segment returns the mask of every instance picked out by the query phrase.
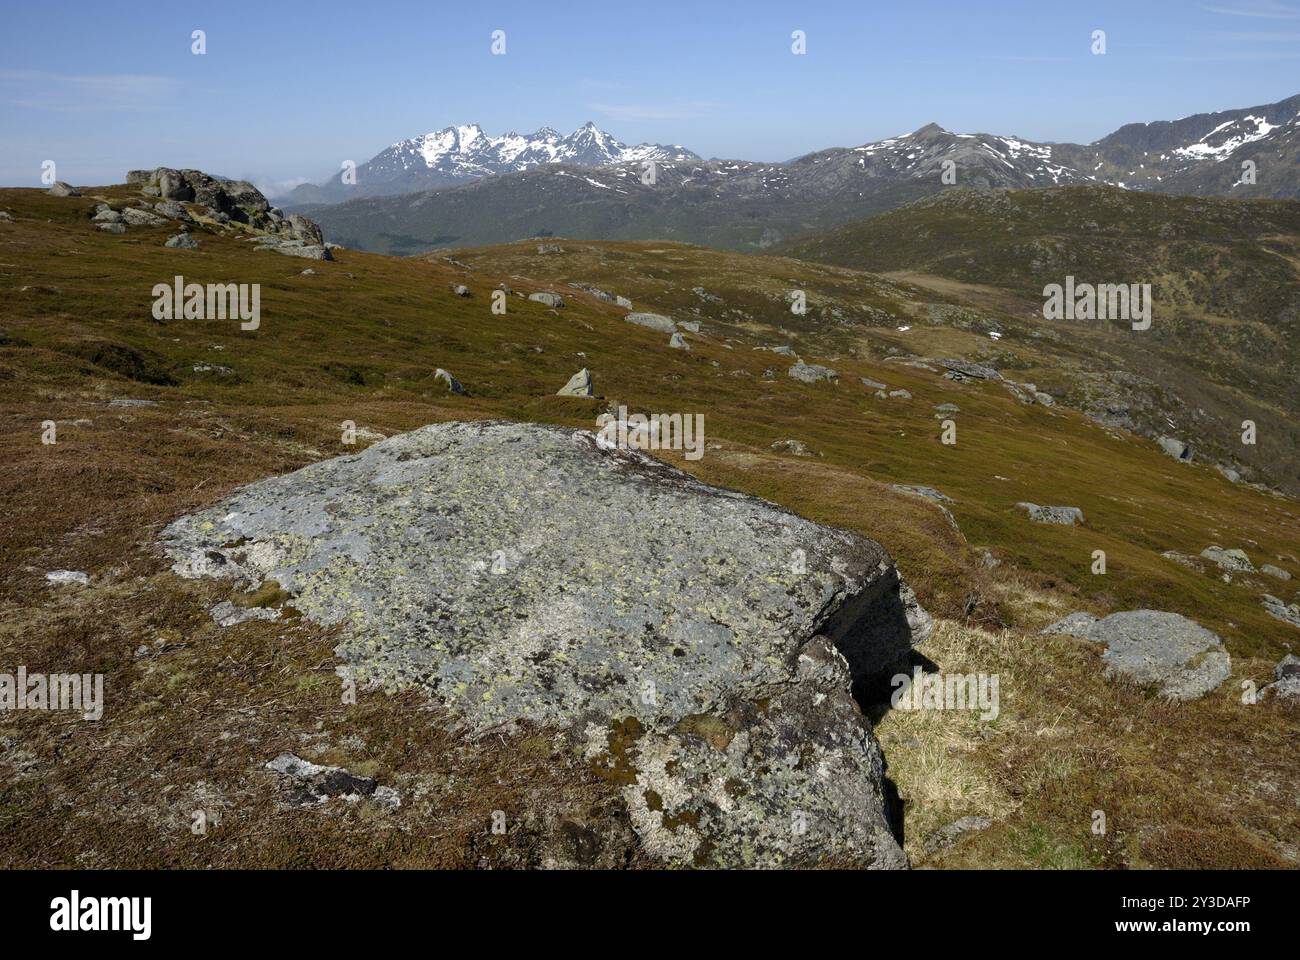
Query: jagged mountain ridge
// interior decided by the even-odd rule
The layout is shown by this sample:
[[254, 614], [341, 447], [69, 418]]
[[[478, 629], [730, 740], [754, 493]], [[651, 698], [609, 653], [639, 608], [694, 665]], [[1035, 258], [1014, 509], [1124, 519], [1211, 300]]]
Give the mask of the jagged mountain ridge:
[[697, 155], [682, 146], [645, 143], [629, 146], [589, 121], [566, 137], [548, 126], [529, 134], [507, 133], [496, 137], [486, 133], [478, 123], [453, 126], [396, 142], [357, 168], [356, 184], [343, 183], [341, 172], [322, 185], [303, 184], [285, 198], [288, 204], [339, 202], [359, 197], [392, 195], [455, 185], [494, 175], [521, 172], [546, 163], [596, 167], [626, 162], [699, 160]]
[[[657, 157], [655, 184], [641, 183], [642, 163], [628, 160], [587, 167], [559, 161], [417, 194], [359, 199], [335, 206], [297, 205], [345, 244], [390, 253], [413, 253], [446, 245], [495, 243], [548, 234], [590, 239], [672, 239], [732, 249], [763, 249], [799, 235], [888, 210], [927, 195], [951, 188], [1008, 189], [1101, 185], [1156, 192], [1272, 198], [1300, 197], [1300, 154], [1294, 144], [1300, 133], [1300, 95], [1271, 105], [1200, 115], [1177, 121], [1129, 125], [1090, 145], [1040, 143], [1009, 136], [952, 133], [933, 123], [905, 135], [853, 147], [822, 150], [782, 163]], [[1256, 161], [1256, 183], [1240, 184], [1243, 159]]]

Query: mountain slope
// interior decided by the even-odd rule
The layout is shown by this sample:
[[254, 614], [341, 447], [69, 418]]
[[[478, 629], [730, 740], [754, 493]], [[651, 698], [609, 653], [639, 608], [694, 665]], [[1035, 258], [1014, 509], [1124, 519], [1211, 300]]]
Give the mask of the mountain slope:
[[[659, 177], [653, 189], [637, 184], [642, 166], [606, 143], [580, 144], [578, 131], [566, 156], [547, 148], [543, 153], [556, 159], [519, 173], [486, 176], [497, 168], [471, 165], [453, 168], [461, 178], [480, 177], [471, 193], [453, 195], [427, 191], [378, 201], [361, 199], [333, 207], [306, 203], [310, 190], [296, 197], [298, 206], [351, 246], [403, 254], [453, 244], [503, 242], [541, 234], [614, 239], [668, 238], [732, 249], [763, 249], [798, 234], [882, 211], [952, 186], [981, 189], [1028, 188], [1109, 183], [1140, 191], [1278, 198], [1300, 196], [1300, 99], [1299, 95], [1272, 105], [1201, 115], [1170, 123], [1129, 125], [1091, 145], [1036, 143], [1009, 136], [951, 133], [932, 123], [910, 134], [856, 147], [823, 150], [780, 164], [657, 155]], [[421, 148], [409, 146], [384, 162], [390, 184], [406, 189], [430, 176], [442, 177], [428, 187], [443, 187], [454, 181], [450, 174], [428, 172], [415, 157]], [[459, 157], [447, 144], [481, 142], [475, 127], [466, 136], [444, 132], [437, 141], [438, 158]], [[602, 165], [576, 179], [568, 156], [592, 159]], [[1255, 184], [1239, 184], [1247, 158], [1256, 162]]]
[[[790, 242], [781, 251], [798, 258], [874, 271], [897, 272], [923, 283], [937, 278], [1004, 292], [1004, 308], [1034, 319], [1046, 333], [1096, 344], [1104, 357], [1085, 379], [1072, 385], [1062, 376], [1065, 397], [1097, 418], [1151, 436], [1174, 433], [1193, 443], [1201, 455], [1243, 469], [1295, 493], [1300, 489], [1300, 361], [1293, 346], [1300, 334], [1300, 203], [1176, 197], [1104, 187], [1073, 187], [1047, 190], [982, 193], [955, 190], [849, 225]], [[1080, 283], [1151, 284], [1154, 302], [1151, 330], [1136, 332], [1123, 323], [1043, 321], [1044, 287], [1064, 283], [1069, 275]], [[1239, 438], [1243, 418], [1259, 424], [1258, 446], [1243, 446]], [[1172, 395], [1157, 402], [1156, 386]], [[1137, 379], [1126, 383], [1119, 371]]]
[[549, 163], [596, 167], [629, 162], [699, 160], [695, 154], [683, 147], [643, 143], [632, 147], [623, 143], [590, 121], [566, 137], [547, 126], [525, 136], [513, 132], [498, 136], [489, 135], [477, 124], [454, 126], [397, 142], [356, 168], [356, 184], [343, 183], [343, 171], [321, 185], [303, 184], [284, 199], [285, 206], [338, 202], [363, 197], [394, 195], [449, 186], [499, 174], [518, 172]]

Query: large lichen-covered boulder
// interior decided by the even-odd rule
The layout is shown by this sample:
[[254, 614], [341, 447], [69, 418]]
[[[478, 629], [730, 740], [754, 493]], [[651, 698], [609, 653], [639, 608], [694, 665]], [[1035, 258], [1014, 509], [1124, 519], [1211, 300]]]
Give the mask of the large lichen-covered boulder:
[[885, 815], [881, 751], [849, 689], [896, 668], [928, 621], [881, 546], [857, 534], [818, 526], [763, 500], [709, 486], [639, 452], [603, 448], [592, 433], [548, 426], [487, 422], [434, 425], [388, 439], [365, 450], [247, 486], [204, 512], [180, 519], [164, 530], [164, 545], [181, 575], [233, 577], [250, 587], [274, 580], [303, 615], [342, 630], [338, 652], [353, 677], [388, 688], [423, 687], [476, 732], [523, 719], [562, 730], [599, 773], [618, 784], [644, 847], [667, 862], [685, 865], [907, 865]]

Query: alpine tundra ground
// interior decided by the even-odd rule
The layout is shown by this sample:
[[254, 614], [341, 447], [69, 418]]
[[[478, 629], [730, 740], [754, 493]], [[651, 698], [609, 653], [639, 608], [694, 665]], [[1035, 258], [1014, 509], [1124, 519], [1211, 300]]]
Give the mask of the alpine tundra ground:
[[[1299, 577], [1297, 501], [1265, 489], [1231, 484], [1208, 465], [1175, 463], [1149, 440], [1099, 424], [1062, 405], [1024, 404], [1000, 382], [954, 381], [900, 359], [983, 356], [995, 325], [1007, 375], [1046, 388], [1089, 347], [1069, 329], [856, 270], [661, 243], [527, 242], [405, 259], [338, 250], [332, 262], [306, 262], [202, 232], [198, 251], [163, 248], [167, 226], [103, 235], [89, 221], [96, 199], [125, 200], [127, 187], [101, 187], [73, 200], [30, 190], [0, 190], [0, 298], [0, 500], [0, 661], [36, 670], [104, 673], [107, 709], [98, 723], [57, 713], [0, 716], [0, 861], [6, 866], [543, 866], [557, 823], [577, 860], [603, 866], [651, 866], [626, 825], [617, 786], [573, 756], [544, 728], [469, 739], [417, 694], [363, 694], [354, 706], [341, 703], [332, 636], [300, 619], [217, 627], [207, 610], [219, 600], [258, 605], [225, 582], [181, 580], [155, 546], [161, 527], [239, 487], [434, 421], [506, 418], [590, 428], [606, 408], [705, 414], [707, 448], [701, 461], [661, 455], [701, 479], [768, 498], [815, 521], [864, 532], [889, 550], [939, 624], [921, 652], [946, 672], [999, 674], [1002, 703], [995, 721], [967, 712], [875, 709], [878, 736], [901, 801], [903, 845], [918, 867], [1293, 867], [1300, 863], [1300, 782], [1294, 705], [1243, 702], [1243, 683], [1262, 687], [1300, 634], [1264, 611], [1263, 592], [1295, 602], [1295, 583], [1221, 571], [1198, 556], [1208, 545], [1236, 548]], [[1110, 612], [1140, 607], [1177, 611], [1219, 633], [1232, 657], [1232, 678], [1203, 699], [1177, 705], [1103, 676], [1096, 647], [1037, 630], [1072, 611]], [[154, 321], [151, 288], [180, 274], [189, 282], [261, 283], [261, 328], [241, 333], [237, 321]], [[265, 763], [287, 751], [397, 788], [403, 804], [294, 804]], [[684, 352], [574, 282], [630, 298], [638, 308], [701, 322]], [[1087, 522], [1075, 528], [1031, 523], [1016, 502], [1081, 507]], [[762, 349], [788, 344], [806, 361], [837, 370], [836, 382], [800, 383], [786, 375], [794, 358]], [[559, 310], [510, 295], [505, 316], [491, 312], [491, 291], [502, 283], [519, 292], [554, 291], [566, 301]], [[554, 396], [581, 367], [592, 371], [597, 399]], [[930, 485], [948, 495], [955, 528], [935, 504], [890, 485]], [[940, 829], [966, 816], [990, 821], [944, 845]], [[87, 571], [89, 587], [51, 585], [47, 571]], [[504, 809], [518, 829], [494, 835], [491, 811]], [[450, 394], [435, 369], [451, 371], [468, 395]], [[807, 314], [790, 313], [792, 289], [807, 291]], [[864, 377], [911, 395], [880, 398]], [[804, 443], [807, 457], [771, 447], [783, 439]], [[944, 419], [956, 422], [956, 444], [940, 442]], [[343, 421], [357, 424], [357, 445], [343, 445]], [[1095, 550], [1106, 551], [1106, 574], [1092, 573]], [[46, 421], [55, 421], [57, 443], [41, 443]]]

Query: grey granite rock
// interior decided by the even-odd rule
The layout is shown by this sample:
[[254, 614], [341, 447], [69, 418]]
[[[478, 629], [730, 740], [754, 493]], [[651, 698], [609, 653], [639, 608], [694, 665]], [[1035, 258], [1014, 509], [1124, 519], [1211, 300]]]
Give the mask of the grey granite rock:
[[829, 862], [877, 867], [907, 865], [885, 819], [880, 751], [868, 724], [850, 695], [851, 684], [897, 669], [930, 622], [881, 546], [857, 534], [821, 527], [761, 500], [710, 486], [633, 450], [602, 449], [592, 433], [539, 425], [487, 422], [435, 424], [246, 488], [164, 530], [163, 545], [181, 576], [226, 576], [251, 586], [275, 579], [307, 619], [340, 629], [339, 653], [356, 679], [390, 688], [421, 687], [477, 732], [525, 719], [567, 731], [576, 750], [619, 783], [643, 847], [670, 864], [716, 866], [798, 866]]
[[1029, 502], [1020, 502], [1015, 505], [1020, 509], [1025, 510], [1031, 520], [1040, 523], [1072, 526], [1084, 522], [1084, 514], [1080, 508], [1069, 506], [1042, 506]]
[[1274, 618], [1293, 626], [1300, 627], [1300, 607], [1295, 604], [1289, 604], [1273, 595], [1263, 594], [1263, 601], [1266, 612]]
[[1211, 561], [1224, 570], [1239, 572], [1255, 572], [1255, 568], [1246, 553], [1239, 549], [1224, 549], [1214, 544], [1202, 550], [1200, 556]]
[[658, 331], [671, 333], [676, 331], [676, 323], [669, 317], [658, 314], [643, 312], [635, 312], [625, 315], [624, 319], [629, 322]]
[[1119, 612], [1100, 619], [1085, 613], [1073, 614], [1045, 629], [1045, 634], [1065, 634], [1103, 644], [1106, 648], [1102, 657], [1108, 676], [1123, 676], [1143, 684], [1155, 684], [1165, 698], [1180, 701], [1195, 699], [1218, 687], [1231, 674], [1231, 660], [1218, 635], [1179, 614], [1150, 610]]
[[572, 376], [566, 384], [556, 394], [560, 396], [567, 396], [590, 397], [594, 395], [594, 388], [592, 376], [587, 368], [584, 368]]
[[805, 383], [816, 383], [824, 380], [828, 381], [838, 378], [836, 370], [821, 365], [807, 364], [801, 361], [789, 368], [788, 375], [792, 378]]

